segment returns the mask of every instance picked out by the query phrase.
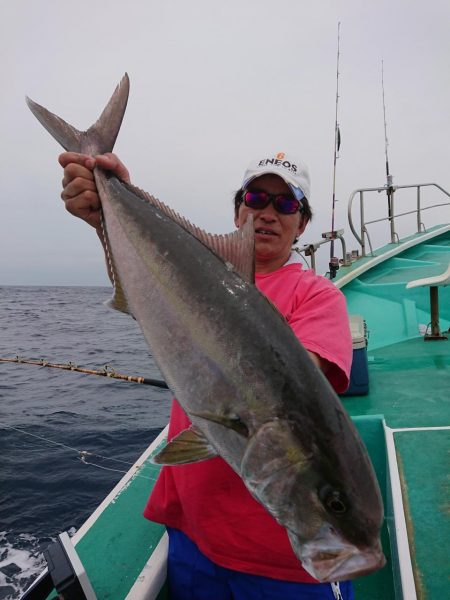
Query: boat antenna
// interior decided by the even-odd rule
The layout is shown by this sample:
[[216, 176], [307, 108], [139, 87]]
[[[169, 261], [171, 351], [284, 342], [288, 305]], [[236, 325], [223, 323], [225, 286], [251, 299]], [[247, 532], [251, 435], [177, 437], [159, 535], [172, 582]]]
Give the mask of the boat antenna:
[[340, 22], [338, 22], [337, 49], [336, 87], [335, 123], [334, 155], [333, 160], [333, 178], [332, 201], [332, 216], [330, 237], [331, 241], [330, 248], [330, 261], [329, 265], [330, 273], [330, 279], [334, 278], [339, 267], [339, 263], [334, 256], [334, 239], [336, 238], [335, 225], [335, 214], [336, 192], [336, 174], [337, 160], [341, 142], [340, 128], [338, 122], [339, 83], [339, 71], [340, 49]]

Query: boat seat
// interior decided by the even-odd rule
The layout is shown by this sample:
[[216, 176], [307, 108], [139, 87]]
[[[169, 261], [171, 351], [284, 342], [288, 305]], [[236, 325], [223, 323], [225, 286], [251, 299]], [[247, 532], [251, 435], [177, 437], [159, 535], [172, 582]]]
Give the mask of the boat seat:
[[439, 275], [426, 278], [419, 279], [408, 282], [406, 286], [408, 289], [421, 286], [440, 286], [444, 287], [450, 285], [450, 262], [447, 270], [443, 273]]
[[408, 282], [406, 286], [407, 289], [426, 286], [430, 288], [430, 301], [431, 323], [431, 334], [427, 334], [424, 336], [424, 340], [446, 340], [448, 335], [441, 333], [439, 326], [439, 306], [438, 287], [450, 286], [450, 262], [449, 265], [445, 272], [439, 275], [415, 280]]

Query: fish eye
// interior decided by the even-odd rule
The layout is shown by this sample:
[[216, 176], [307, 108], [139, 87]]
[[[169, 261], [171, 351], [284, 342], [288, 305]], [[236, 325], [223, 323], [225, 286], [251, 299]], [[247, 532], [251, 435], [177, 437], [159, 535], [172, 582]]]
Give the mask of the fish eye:
[[338, 490], [331, 488], [331, 486], [326, 486], [320, 491], [319, 496], [325, 507], [335, 514], [339, 515], [345, 513], [347, 510], [347, 500], [344, 494]]

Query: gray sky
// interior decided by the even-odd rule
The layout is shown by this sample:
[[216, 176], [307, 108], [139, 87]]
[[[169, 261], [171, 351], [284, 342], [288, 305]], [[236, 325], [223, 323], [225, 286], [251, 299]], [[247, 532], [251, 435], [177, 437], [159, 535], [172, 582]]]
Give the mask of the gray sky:
[[[447, 0], [307, 1], [293, 0], [164, 0], [123, 1], [0, 0], [1, 97], [0, 228], [0, 285], [107, 285], [102, 253], [94, 231], [66, 212], [60, 199], [62, 171], [56, 160], [61, 149], [30, 113], [24, 101], [25, 94], [81, 129], [87, 129], [97, 118], [125, 70], [132, 80], [129, 105], [115, 149], [129, 168], [134, 183], [162, 199], [197, 224], [214, 233], [233, 230], [231, 199], [248, 162], [266, 152], [291, 152], [309, 164], [312, 180], [311, 202], [316, 216], [303, 238], [305, 242], [319, 238], [322, 231], [330, 230], [336, 81], [337, 22], [341, 21], [341, 50], [339, 122], [343, 139], [337, 173], [337, 227], [346, 227], [346, 204], [353, 189], [385, 184], [381, 65], [384, 60], [390, 167], [396, 184], [435, 181], [450, 189], [450, 4]], [[425, 215], [426, 226], [448, 219], [448, 215]], [[385, 197], [379, 194], [373, 201], [385, 204]], [[375, 242], [383, 242], [381, 234], [375, 233]]]

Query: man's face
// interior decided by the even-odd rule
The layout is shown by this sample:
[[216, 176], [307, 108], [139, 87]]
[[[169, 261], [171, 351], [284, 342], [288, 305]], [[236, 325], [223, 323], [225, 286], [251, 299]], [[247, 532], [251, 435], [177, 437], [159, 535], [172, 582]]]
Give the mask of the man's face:
[[[271, 202], [264, 209], [252, 209], [241, 203], [235, 223], [238, 228], [246, 222], [248, 215], [253, 214], [255, 234], [256, 271], [269, 272], [282, 266], [288, 259], [294, 239], [304, 231], [306, 224], [300, 212], [286, 215], [277, 212]], [[262, 191], [272, 194], [284, 194], [292, 196], [292, 191], [286, 182], [276, 175], [266, 174], [255, 179], [249, 183], [246, 189], [250, 191]]]

